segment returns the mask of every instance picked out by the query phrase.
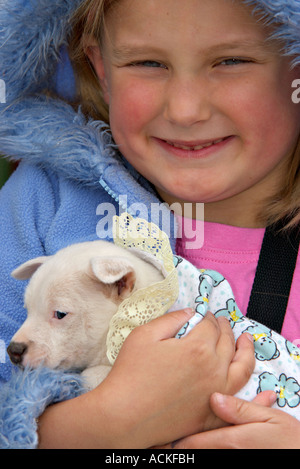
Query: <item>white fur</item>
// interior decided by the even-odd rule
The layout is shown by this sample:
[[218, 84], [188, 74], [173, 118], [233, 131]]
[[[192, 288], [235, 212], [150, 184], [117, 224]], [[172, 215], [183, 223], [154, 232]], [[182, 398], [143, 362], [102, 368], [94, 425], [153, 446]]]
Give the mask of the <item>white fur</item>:
[[[31, 260], [17, 268], [12, 274], [16, 278], [22, 280], [32, 277], [25, 293], [25, 306], [28, 312], [28, 317], [22, 326], [13, 337], [11, 344], [20, 343], [27, 345], [27, 349], [22, 358], [21, 365], [35, 367], [41, 364], [51, 368], [55, 368], [84, 370], [90, 388], [95, 387], [107, 375], [111, 368], [106, 355], [106, 338], [110, 321], [122, 301], [136, 290], [162, 280], [162, 274], [154, 266], [130, 252], [111, 243], [99, 241], [71, 245], [50, 257], [43, 257]], [[57, 310], [69, 314], [62, 319], [58, 319], [54, 316]]]

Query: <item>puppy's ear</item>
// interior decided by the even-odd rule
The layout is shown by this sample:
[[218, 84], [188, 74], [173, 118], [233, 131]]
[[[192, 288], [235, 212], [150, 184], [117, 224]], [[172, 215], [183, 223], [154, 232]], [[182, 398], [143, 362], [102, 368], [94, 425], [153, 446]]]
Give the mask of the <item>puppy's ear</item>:
[[108, 257], [95, 257], [91, 259], [90, 264], [93, 273], [96, 278], [103, 283], [107, 285], [116, 285], [119, 297], [125, 298], [129, 296], [133, 289], [135, 284], [136, 278], [135, 272], [133, 266], [128, 259], [124, 258]]
[[11, 273], [12, 277], [18, 280], [24, 280], [29, 279], [42, 264], [48, 260], [50, 256], [43, 256], [28, 261], [22, 264], [18, 267]]

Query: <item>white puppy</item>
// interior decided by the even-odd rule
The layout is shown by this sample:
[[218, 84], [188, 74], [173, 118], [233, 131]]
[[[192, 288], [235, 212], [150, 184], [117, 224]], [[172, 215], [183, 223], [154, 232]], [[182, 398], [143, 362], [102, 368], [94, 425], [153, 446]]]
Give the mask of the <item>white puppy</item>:
[[243, 316], [237, 305], [230, 285], [220, 273], [210, 270], [199, 270], [186, 260], [172, 254], [168, 237], [160, 237], [157, 230], [148, 231], [142, 223], [140, 232], [133, 226], [126, 239], [127, 227], [125, 218], [124, 231], [119, 232], [122, 236], [115, 236], [115, 244], [101, 241], [73, 245], [62, 250], [53, 256], [33, 259], [18, 267], [13, 273], [14, 277], [21, 280], [31, 278], [25, 293], [25, 305], [28, 311], [28, 318], [12, 339], [8, 352], [13, 363], [22, 366], [36, 367], [41, 364], [47, 367], [81, 371], [86, 380], [87, 388], [93, 389], [106, 377], [125, 339], [133, 328], [169, 311], [181, 309], [188, 306], [194, 308], [195, 314], [176, 335], [177, 339], [185, 336], [210, 311], [217, 317], [224, 316], [229, 320], [235, 339], [245, 332], [253, 336], [256, 364], [252, 377], [236, 396], [250, 401], [259, 393], [266, 390], [274, 390], [278, 395], [276, 406], [300, 420], [300, 370], [299, 349], [280, 335], [264, 326]]
[[52, 368], [70, 369], [82, 371], [88, 382], [89, 388], [93, 388], [106, 377], [111, 367], [106, 355], [106, 339], [111, 318], [116, 313], [121, 302], [135, 291], [162, 280], [164, 276], [156, 267], [127, 250], [105, 241], [96, 241], [71, 245], [52, 256], [33, 259], [23, 264], [12, 273], [13, 277], [20, 280], [31, 279], [25, 293], [25, 304], [28, 314], [26, 321], [13, 337], [8, 349], [8, 353], [12, 362], [18, 365], [36, 367], [40, 364]]

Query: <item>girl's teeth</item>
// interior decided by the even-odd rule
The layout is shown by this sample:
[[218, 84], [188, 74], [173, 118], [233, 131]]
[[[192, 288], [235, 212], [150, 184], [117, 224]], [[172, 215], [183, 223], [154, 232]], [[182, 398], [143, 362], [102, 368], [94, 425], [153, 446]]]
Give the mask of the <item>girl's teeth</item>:
[[197, 146], [194, 147], [181, 145], [167, 141], [167, 143], [177, 148], [185, 150], [195, 151], [203, 149], [219, 143], [223, 141], [224, 140], [223, 138], [213, 142]]

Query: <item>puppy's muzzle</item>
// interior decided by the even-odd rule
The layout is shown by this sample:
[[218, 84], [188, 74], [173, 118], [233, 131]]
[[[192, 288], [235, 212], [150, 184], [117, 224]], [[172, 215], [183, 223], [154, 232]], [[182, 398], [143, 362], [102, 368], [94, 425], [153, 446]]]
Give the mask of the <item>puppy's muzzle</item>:
[[21, 365], [22, 363], [23, 358], [28, 348], [28, 347], [25, 343], [11, 342], [7, 348], [7, 352], [9, 356], [12, 363], [16, 365]]

